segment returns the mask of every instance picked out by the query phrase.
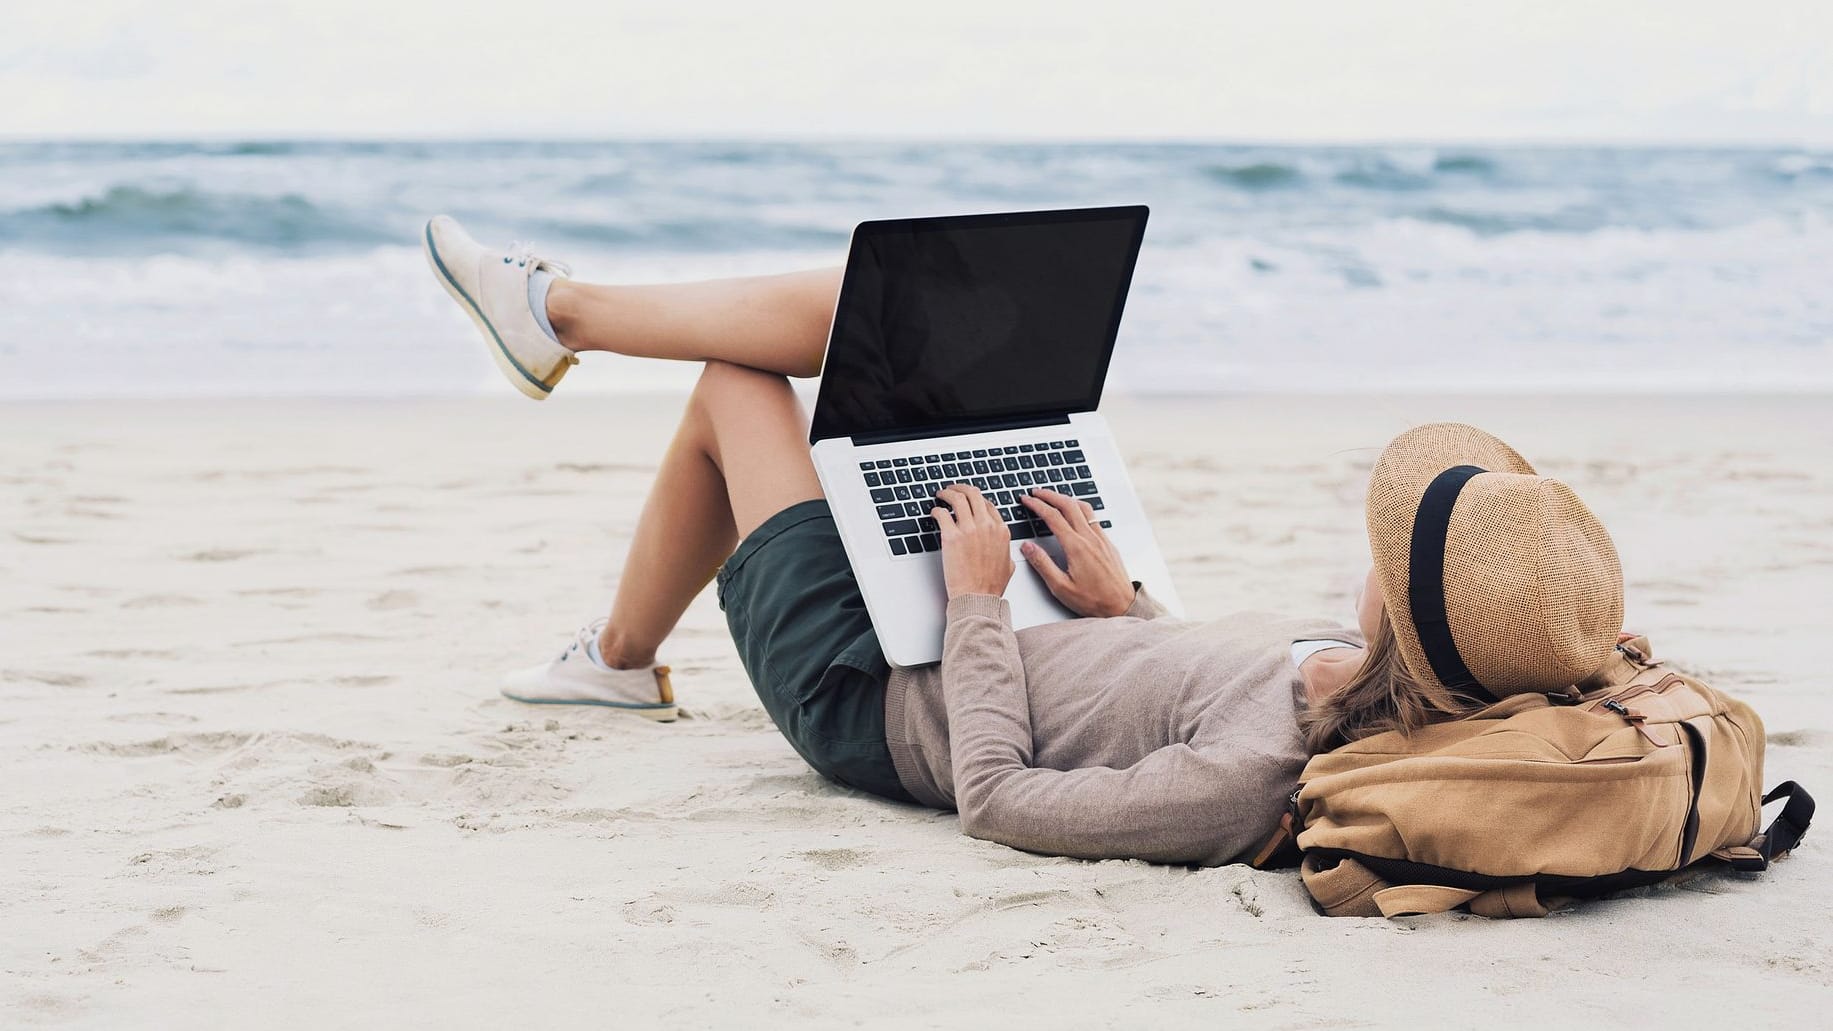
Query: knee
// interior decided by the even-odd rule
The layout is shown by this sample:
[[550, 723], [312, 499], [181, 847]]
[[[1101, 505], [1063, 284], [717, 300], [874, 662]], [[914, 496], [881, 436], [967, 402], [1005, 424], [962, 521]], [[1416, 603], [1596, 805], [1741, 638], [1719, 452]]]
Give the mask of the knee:
[[695, 400], [703, 405], [729, 403], [742, 397], [759, 397], [778, 392], [789, 393], [788, 381], [785, 376], [732, 363], [714, 360], [706, 362], [693, 393]]

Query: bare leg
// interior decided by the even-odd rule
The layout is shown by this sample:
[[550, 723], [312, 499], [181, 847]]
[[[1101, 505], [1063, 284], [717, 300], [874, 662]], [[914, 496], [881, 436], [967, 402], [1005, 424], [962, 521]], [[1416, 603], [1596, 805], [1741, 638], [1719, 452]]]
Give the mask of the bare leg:
[[686, 283], [626, 286], [584, 284], [562, 279], [552, 285], [547, 301], [549, 319], [563, 344], [574, 351], [608, 351], [631, 356], [693, 361], [722, 361], [788, 376], [811, 377], [819, 374], [843, 270], [828, 268], [776, 275], [735, 278]]
[[775, 513], [795, 503], [823, 496], [806, 447], [806, 415], [785, 377], [726, 362], [709, 362], [688, 402], [681, 425], [664, 458], [637, 525], [608, 622], [598, 641], [601, 655], [613, 668], [637, 668], [653, 664], [659, 647], [689, 605], [736, 547], [737, 541]]

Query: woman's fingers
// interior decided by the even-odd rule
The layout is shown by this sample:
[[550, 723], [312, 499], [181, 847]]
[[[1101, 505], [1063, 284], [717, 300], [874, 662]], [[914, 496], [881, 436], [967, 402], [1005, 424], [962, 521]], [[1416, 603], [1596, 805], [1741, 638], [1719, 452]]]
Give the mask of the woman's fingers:
[[1092, 508], [1085, 503], [1053, 490], [1044, 489], [1034, 491], [1034, 495], [1059, 512], [1070, 526], [1079, 531], [1086, 531], [1089, 520], [1087, 513], [1092, 512]]
[[949, 509], [952, 520], [961, 523], [972, 523], [972, 509], [961, 484], [951, 484], [938, 491], [937, 500]]
[[[1092, 517], [1093, 509], [1086, 503], [1052, 490], [1042, 489], [1034, 491], [1031, 496], [1046, 506], [1048, 514], [1039, 512], [1056, 535], [1067, 540], [1079, 542], [1092, 536], [1099, 536]], [[1050, 522], [1051, 515], [1055, 516], [1057, 522]]]
[[955, 483], [948, 486], [944, 491], [951, 492], [959, 499], [957, 516], [965, 515], [977, 521], [988, 516], [988, 506], [982, 493], [971, 484]]
[[[963, 485], [977, 518], [986, 519], [996, 519], [990, 502], [978, 487], [969, 484]], [[1003, 518], [999, 520], [1003, 524]]]
[[1020, 548], [1028, 563], [1038, 574], [1052, 593], [1062, 599], [1062, 593], [1072, 586], [1071, 579], [1055, 562], [1045, 549], [1031, 542], [1027, 542]]
[[1027, 508], [1038, 516], [1055, 536], [1062, 537], [1070, 533], [1070, 525], [1058, 508], [1034, 492], [1033, 494], [1022, 496], [1022, 501]]

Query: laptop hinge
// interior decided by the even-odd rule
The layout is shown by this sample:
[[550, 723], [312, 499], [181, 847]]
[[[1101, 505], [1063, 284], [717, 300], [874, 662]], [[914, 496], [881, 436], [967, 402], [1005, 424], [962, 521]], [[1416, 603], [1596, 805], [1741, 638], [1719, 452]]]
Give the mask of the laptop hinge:
[[930, 438], [1069, 424], [1069, 415], [1065, 413], [1049, 416], [1035, 415], [1002, 419], [968, 421], [938, 426], [934, 425], [918, 428], [876, 431], [852, 435], [850, 439], [857, 446]]

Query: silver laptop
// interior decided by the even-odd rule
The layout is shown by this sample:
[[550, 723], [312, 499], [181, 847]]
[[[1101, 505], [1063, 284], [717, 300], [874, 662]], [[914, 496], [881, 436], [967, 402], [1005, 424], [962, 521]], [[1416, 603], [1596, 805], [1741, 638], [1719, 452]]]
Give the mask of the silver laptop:
[[869, 221], [854, 230], [827, 351], [810, 437], [814, 463], [888, 662], [905, 667], [935, 663], [941, 658], [946, 604], [937, 527], [930, 516], [937, 490], [951, 482], [972, 482], [992, 498], [1010, 524], [1017, 571], [1005, 595], [1018, 628], [1073, 618], [1017, 553], [1020, 541], [1034, 539], [1061, 563], [1061, 547], [1017, 498], [1039, 485], [1088, 501], [1134, 577], [1175, 614], [1181, 611], [1170, 577], [1108, 427], [1097, 409], [1147, 218], [1145, 206]]

